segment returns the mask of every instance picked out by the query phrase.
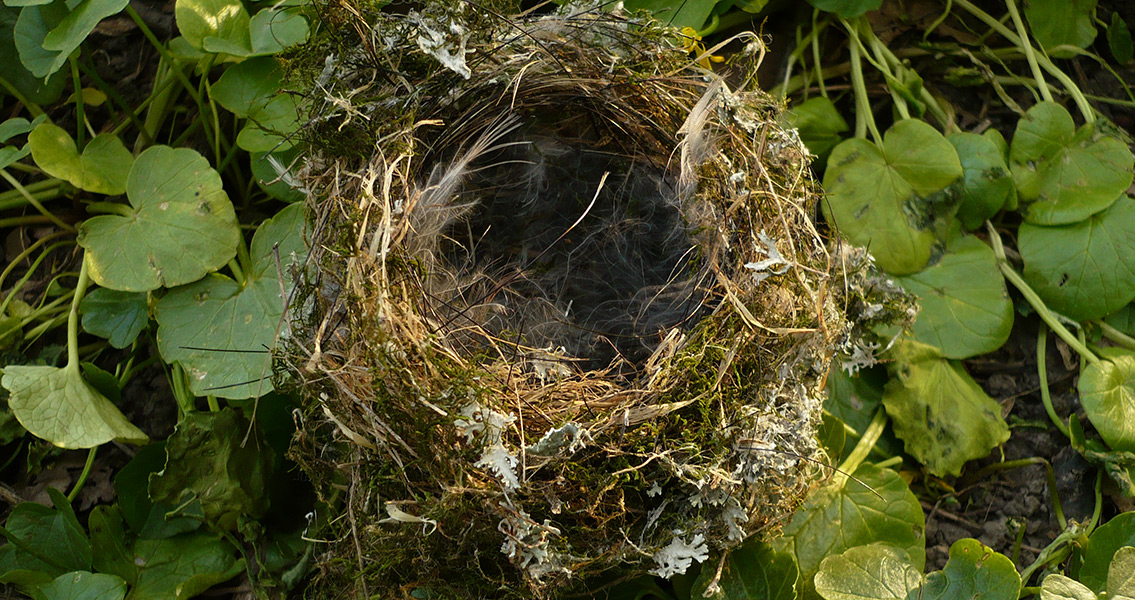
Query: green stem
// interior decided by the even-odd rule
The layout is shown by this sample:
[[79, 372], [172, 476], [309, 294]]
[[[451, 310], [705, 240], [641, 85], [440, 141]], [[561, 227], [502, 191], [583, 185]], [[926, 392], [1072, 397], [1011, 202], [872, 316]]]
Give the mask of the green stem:
[[[1066, 343], [1090, 363], [1097, 363], [1100, 359], [1093, 353], [1074, 335], [1066, 328], [1036, 293], [1008, 263], [1000, 236], [990, 222], [986, 220], [985, 224], [990, 237], [990, 242], [997, 257], [1000, 269], [1007, 280], [1013, 284], [1046, 324]], [[956, 0], [961, 3], [966, 0]]]
[[122, 216], [132, 218], [136, 216], [136, 212], [128, 205], [118, 202], [113, 202], [106, 201], [102, 202], [95, 202], [87, 205], [86, 209], [89, 214], [109, 214]]
[[[24, 186], [24, 191], [32, 196], [42, 203], [59, 197], [65, 182], [54, 177], [46, 180], [34, 182]], [[20, 190], [14, 189], [8, 192], [0, 193], [0, 211], [4, 211], [22, 207], [28, 204], [26, 197]]]
[[217, 412], [221, 411], [217, 397], [217, 396], [211, 394], [206, 396], [206, 398], [210, 412]]
[[1053, 98], [1049, 90], [1040, 67], [1037, 61], [1035, 51], [1028, 36], [1028, 33], [1018, 11], [1015, 0], [1005, 0], [1006, 5], [1017, 32], [1020, 39], [1019, 44], [1024, 52], [1034, 78], [1036, 81], [1043, 99], [1048, 102], [1053, 102]]
[[[133, 123], [145, 146], [153, 145], [154, 141], [138, 115], [138, 111], [143, 109], [151, 100], [153, 93], [138, 107], [132, 107], [122, 97], [113, 86], [109, 85], [98, 75], [97, 70], [90, 67], [81, 61], [79, 66], [85, 76], [94, 82], [110, 99], [113, 103], [118, 105], [122, 112], [117, 114], [124, 114], [128, 119], [122, 121], [112, 130], [115, 135], [119, 135], [129, 123]], [[171, 84], [172, 80], [165, 84]]]
[[30, 101], [14, 86], [4, 77], [0, 77], [0, 87], [3, 87], [5, 91], [13, 97], [31, 113], [35, 117], [45, 114], [40, 106]]
[[1103, 474], [1102, 470], [1097, 470], [1097, 476], [1094, 488], [1094, 505], [1093, 512], [1086, 529], [1084, 535], [1089, 535], [1094, 531], [1098, 524], [1102, 513], [1102, 478]]
[[851, 33], [854, 43], [861, 44], [859, 31], [862, 27], [862, 38], [866, 40], [871, 49], [870, 54], [863, 48], [864, 55], [869, 57], [873, 54], [875, 58], [871, 62], [882, 74], [888, 85], [888, 90], [891, 95], [895, 108], [902, 119], [910, 119], [909, 106], [906, 99], [896, 90], [901, 84], [894, 74], [891, 63], [888, 58], [885, 48], [875, 35], [865, 17], [860, 17], [854, 24], [855, 31]]
[[83, 469], [75, 485], [67, 497], [68, 502], [74, 502], [90, 474], [97, 453], [98, 445], [89, 449], [88, 455]]
[[53, 222], [50, 218], [40, 215], [26, 215], [28, 216], [13, 217], [0, 219], [0, 228], [4, 228], [51, 223]]
[[82, 86], [79, 71], [77, 57], [79, 51], [77, 48], [68, 58], [70, 65], [76, 104], [76, 118], [77, 124], [76, 147], [81, 152], [85, 145], [85, 105], [82, 92]]
[[872, 420], [863, 435], [850, 454], [839, 467], [833, 477], [831, 485], [834, 489], [840, 489], [845, 485], [847, 480], [858, 468], [868, 456], [884, 430], [887, 423], [887, 416], [884, 410], [880, 407], [876, 412]]
[[811, 18], [812, 32], [810, 44], [814, 68], [818, 86], [821, 96], [827, 98], [828, 96], [823, 73], [821, 56], [819, 44], [819, 37], [817, 27], [817, 17], [819, 14], [819, 9], [813, 9]]
[[186, 384], [186, 375], [180, 364], [174, 362], [171, 366], [171, 388], [179, 407], [181, 416], [195, 411], [193, 397], [190, 393]]
[[893, 456], [874, 464], [876, 467], [881, 469], [885, 468], [889, 468], [896, 465], [902, 464], [903, 460], [902, 456]]
[[851, 57], [850, 61], [852, 85], [855, 93], [856, 115], [855, 137], [864, 139], [869, 128], [876, 144], [881, 144], [881, 139], [874, 120], [863, 76], [859, 45], [853, 42], [849, 47]]
[[[1070, 96], [1074, 99], [1086, 122], [1091, 123], [1095, 121], [1095, 114], [1082, 92], [1074, 82], [1045, 55], [1034, 55], [1034, 60], [1047, 72], [1061, 82]], [[1010, 29], [968, 0], [954, 0], [954, 3], [985, 23], [992, 29], [1025, 51], [1026, 43]]]
[[1042, 323], [1039, 327], [1037, 342], [1037, 356], [1040, 390], [1043, 404], [1050, 419], [1056, 427], [1065, 437], [1070, 438], [1068, 427], [1058, 415], [1052, 403], [1048, 382], [1046, 364], [1047, 327]]
[[[11, 289], [0, 304], [0, 314], [4, 314], [10, 303], [23, 288], [24, 284], [32, 277], [43, 260], [54, 250], [74, 242], [64, 242], [53, 245], [40, 254], [27, 268], [22, 277]], [[38, 248], [60, 237], [69, 235], [65, 232], [58, 232], [54, 234], [38, 240], [14, 258], [0, 274], [0, 289], [3, 289], [3, 284], [12, 271], [20, 265]]]
[[1114, 343], [1127, 349], [1135, 351], [1135, 339], [1102, 320], [1091, 321], [1101, 329], [1102, 335]]
[[88, 262], [84, 253], [78, 278], [72, 299], [70, 311], [68, 318], [68, 335], [67, 339], [68, 357], [67, 368], [79, 369], [79, 354], [78, 333], [80, 320], [79, 307], [89, 283]]
[[4, 169], [0, 169], [0, 176], [20, 192], [26, 201], [30, 204], [39, 212], [46, 217], [53, 223], [63, 229], [73, 232], [76, 231], [74, 227], [64, 222], [44, 208], [37, 198], [29, 193], [23, 186]]

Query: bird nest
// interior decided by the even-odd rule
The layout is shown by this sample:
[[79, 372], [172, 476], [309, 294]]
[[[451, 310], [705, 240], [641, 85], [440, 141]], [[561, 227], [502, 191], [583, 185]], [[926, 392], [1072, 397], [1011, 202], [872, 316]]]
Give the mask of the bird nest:
[[661, 26], [608, 11], [578, 10], [504, 19], [499, 10], [462, 2], [395, 14], [339, 3], [324, 7], [328, 30], [293, 61], [294, 73], [312, 73], [309, 96], [316, 115], [306, 132], [312, 147], [305, 184], [314, 194], [314, 255], [321, 275], [310, 284], [287, 363], [310, 402], [293, 450], [330, 510], [308, 532], [326, 542], [315, 587], [332, 596], [353, 590], [367, 597], [551, 597], [586, 588], [594, 574], [671, 576], [782, 522], [814, 479], [822, 453], [815, 442], [825, 378], [836, 341], [847, 332], [846, 319], [832, 292], [831, 260], [811, 221], [819, 193], [809, 174], [807, 152], [794, 132], [781, 129], [781, 104], [760, 91], [744, 91], [762, 50], [758, 39], [741, 39], [728, 67], [740, 83], [732, 87], [707, 68], [709, 52]]

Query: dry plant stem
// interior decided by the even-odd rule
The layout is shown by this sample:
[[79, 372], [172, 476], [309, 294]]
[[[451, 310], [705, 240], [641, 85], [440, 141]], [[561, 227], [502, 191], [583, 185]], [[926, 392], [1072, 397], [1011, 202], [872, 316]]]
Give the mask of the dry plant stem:
[[990, 221], [985, 221], [986, 228], [990, 236], [990, 242], [997, 258], [1000, 269], [1005, 277], [1017, 288], [1046, 324], [1066, 343], [1080, 354], [1083, 359], [1090, 363], [1096, 363], [1101, 360], [1093, 353], [1074, 335], [1063, 325], [1052, 310], [1047, 307], [1039, 296], [1008, 263], [1000, 236]]
[[1046, 364], [1046, 347], [1048, 328], [1042, 323], [1039, 327], [1037, 342], [1037, 362], [1040, 390], [1043, 404], [1050, 419], [1059, 431], [1066, 437], [1071, 437], [1067, 426], [1056, 412], [1052, 402], [1048, 382]]

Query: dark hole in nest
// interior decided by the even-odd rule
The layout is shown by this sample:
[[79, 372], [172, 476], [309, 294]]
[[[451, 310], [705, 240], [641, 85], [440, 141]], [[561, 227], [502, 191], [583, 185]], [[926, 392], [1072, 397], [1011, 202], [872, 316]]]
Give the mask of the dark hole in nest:
[[[529, 124], [506, 137], [474, 164], [461, 192], [461, 201], [476, 203], [464, 219], [450, 227], [441, 249], [442, 260], [454, 270], [482, 283], [466, 286], [451, 306], [484, 306], [477, 324], [491, 336], [511, 344], [519, 356], [540, 360], [539, 374], [553, 368], [554, 375], [613, 366], [615, 372], [629, 377], [647, 359], [670, 328], [691, 326], [705, 313], [705, 261], [679, 197], [677, 181], [663, 165], [601, 145]], [[462, 324], [451, 319], [453, 328]]]

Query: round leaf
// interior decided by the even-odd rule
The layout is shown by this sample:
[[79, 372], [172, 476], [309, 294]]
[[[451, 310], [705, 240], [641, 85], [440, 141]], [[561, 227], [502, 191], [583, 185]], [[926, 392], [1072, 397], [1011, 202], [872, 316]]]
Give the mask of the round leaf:
[[929, 574], [922, 589], [911, 592], [907, 599], [938, 600], [951, 600], [965, 598], [980, 598], [984, 600], [1017, 600], [1021, 586], [1020, 576], [1011, 560], [974, 539], [962, 539], [954, 543], [950, 549], [948, 562], [943, 570]]
[[138, 292], [122, 292], [99, 287], [87, 294], [81, 302], [82, 322], [83, 328], [89, 333], [108, 339], [113, 347], [121, 349], [131, 345], [148, 323], [149, 317], [147, 294]]
[[1022, 224], [1019, 230], [1018, 247], [1024, 262], [1024, 277], [1050, 308], [1078, 321], [1099, 318], [1117, 311], [1135, 299], [1135, 264], [1130, 260], [1135, 254], [1135, 200], [1123, 196], [1108, 209], [1084, 221], [1070, 225], [1050, 227]]
[[65, 448], [90, 448], [115, 440], [127, 443], [142, 444], [148, 442], [148, 437], [129, 422], [113, 404], [83, 380], [77, 365], [73, 367], [57, 368], [49, 366], [5, 366], [1, 384], [10, 391], [9, 406], [19, 421], [29, 432], [57, 446]]
[[122, 600], [126, 595], [126, 582], [120, 577], [114, 575], [96, 574], [86, 571], [75, 571], [61, 575], [50, 583], [39, 586], [37, 598], [41, 600]]
[[892, 376], [884, 391], [883, 402], [898, 437], [904, 440], [906, 451], [923, 463], [928, 471], [937, 476], [958, 475], [966, 461], [986, 457], [992, 449], [1009, 438], [1009, 429], [1001, 415], [1000, 406], [981, 389], [959, 364], [942, 358], [935, 348], [910, 340], [904, 340], [897, 349], [894, 360], [889, 366]]
[[63, 0], [57, 0], [38, 6], [27, 6], [21, 12], [15, 26], [14, 35], [21, 62], [36, 77], [45, 78], [58, 71], [67, 60], [68, 56], [77, 48], [101, 20], [119, 12], [126, 6], [129, 0], [83, 0], [76, 2], [67, 2]]
[[1103, 592], [1106, 588], [1109, 569], [1118, 551], [1125, 547], [1135, 546], [1135, 512], [1125, 512], [1116, 516], [1096, 529], [1091, 535], [1083, 551], [1083, 560], [1079, 575], [1080, 581], [1095, 592]]
[[[1031, 32], [1038, 43], [1050, 52], [1058, 46], [1069, 45], [1082, 49], [1089, 47], [1098, 33], [1093, 25], [1097, 0], [1030, 0], [1025, 6], [1025, 16], [1029, 23]], [[1071, 53], [1056, 53], [1055, 56], [1066, 58]]]
[[110, 195], [119, 195], [126, 191], [127, 175], [135, 158], [114, 134], [101, 134], [92, 139], [80, 155], [74, 141], [64, 129], [49, 123], [41, 123], [28, 136], [28, 143], [34, 160], [38, 166], [50, 175], [67, 181], [78, 188], [91, 192]]
[[854, 244], [867, 247], [883, 270], [898, 275], [913, 273], [922, 268], [930, 256], [940, 218], [953, 207], [949, 186], [963, 174], [962, 168], [953, 146], [931, 126], [919, 120], [904, 120], [893, 125], [885, 134], [882, 149], [858, 137], [842, 142], [832, 151], [824, 181], [829, 200], [823, 204], [826, 219], [847, 239]]
[[1108, 599], [1117, 600], [1135, 600], [1135, 547], [1128, 546], [1120, 549], [1115, 554], [1109, 569], [1107, 588]]
[[1082, 404], [1088, 417], [1103, 439], [1112, 450], [1135, 452], [1135, 354], [1117, 354], [1108, 359], [1091, 363], [1083, 370], [1078, 385]]
[[175, 16], [178, 29], [191, 46], [198, 50], [229, 52], [231, 48], [239, 55], [245, 55], [252, 49], [249, 29], [250, 17], [240, 0], [177, 0], [175, 7]]
[[967, 230], [978, 229], [985, 220], [993, 216], [1012, 200], [1016, 191], [1005, 157], [1004, 149], [989, 136], [970, 133], [958, 133], [948, 137], [958, 154], [964, 173], [957, 216]]
[[105, 215], [90, 218], [79, 227], [79, 244], [86, 248], [92, 279], [101, 286], [122, 291], [146, 291], [189, 283], [222, 266], [235, 256], [240, 234], [233, 207], [222, 187], [221, 179], [204, 158], [193, 150], [154, 146], [138, 156], [128, 177], [127, 196], [134, 210], [129, 216]]
[[291, 46], [304, 42], [308, 35], [308, 28], [307, 21], [300, 15], [285, 11], [272, 8], [265, 8], [252, 17], [250, 23], [251, 55], [269, 55], [276, 54]]
[[1019, 122], [1011, 145], [1010, 158], [1012, 172], [1021, 202], [1028, 204], [1025, 210], [1025, 220], [1036, 225], [1060, 225], [1080, 221], [1109, 207], [1132, 184], [1134, 159], [1126, 144], [1114, 137], [1105, 135], [1093, 123], [1076, 130], [1071, 115], [1061, 105], [1043, 101], [1031, 108]]
[[945, 358], [962, 359], [994, 351], [1007, 341], [1013, 322], [1013, 308], [993, 251], [976, 237], [967, 236], [953, 241], [938, 262], [917, 274], [896, 279], [903, 288], [920, 298], [920, 311], [912, 327], [913, 339], [937, 347]]
[[784, 529], [781, 536], [770, 542], [775, 550], [794, 554], [801, 573], [801, 583], [805, 589], [813, 589], [813, 578], [824, 558], [851, 548], [876, 542], [885, 542], [905, 551], [915, 569], [921, 570], [925, 562], [924, 514], [918, 500], [911, 492], [904, 480], [893, 471], [864, 464], [854, 474], [859, 481], [849, 480], [841, 487], [827, 486], [813, 493]]
[[[61, 70], [55, 71], [45, 81], [43, 77], [37, 77], [23, 64], [16, 43], [15, 27], [22, 10], [0, 3], [0, 64], [6, 65], [4, 76], [11, 86], [31, 102], [42, 105], [49, 105], [58, 100], [69, 79], [68, 74]], [[0, 94], [5, 94], [9, 91], [0, 89]]]
[[786, 114], [789, 126], [798, 129], [800, 137], [810, 152], [819, 157], [825, 157], [842, 138], [841, 134], [849, 130], [849, 126], [830, 99], [822, 96], [817, 96], [794, 106]]
[[1042, 583], [1039, 596], [1041, 600], [1098, 600], [1097, 596], [1088, 588], [1082, 584], [1070, 578], [1054, 573], [1045, 577]]
[[851, 548], [839, 555], [829, 556], [823, 560], [814, 580], [817, 592], [827, 600], [903, 600], [911, 590], [917, 590], [922, 584], [922, 572], [912, 566], [909, 556], [903, 551], [883, 543], [878, 543]]
[[162, 357], [168, 362], [178, 361], [189, 373], [191, 390], [198, 395], [210, 394], [233, 399], [255, 397], [272, 391], [270, 350], [275, 347], [278, 337], [287, 333], [286, 321], [283, 317], [286, 300], [281, 291], [292, 286], [287, 283], [281, 284], [280, 275], [289, 273], [291, 265], [303, 260], [306, 254], [303, 232], [303, 207], [296, 204], [283, 209], [276, 217], [263, 223], [254, 237], [250, 253], [254, 263], [243, 286], [222, 275], [212, 275], [198, 282], [172, 290], [156, 306], [156, 318], [159, 325], [158, 342]]

